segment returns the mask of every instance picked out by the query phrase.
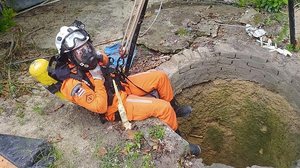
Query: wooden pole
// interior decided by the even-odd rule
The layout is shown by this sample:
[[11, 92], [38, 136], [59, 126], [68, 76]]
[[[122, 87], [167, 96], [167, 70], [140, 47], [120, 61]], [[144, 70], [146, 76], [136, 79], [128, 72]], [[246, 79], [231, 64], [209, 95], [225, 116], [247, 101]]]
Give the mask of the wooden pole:
[[288, 4], [289, 18], [290, 35], [290, 42], [292, 45], [294, 49], [296, 45], [295, 29], [295, 19], [294, 12], [295, 14], [294, 9], [294, 0], [288, 0]]

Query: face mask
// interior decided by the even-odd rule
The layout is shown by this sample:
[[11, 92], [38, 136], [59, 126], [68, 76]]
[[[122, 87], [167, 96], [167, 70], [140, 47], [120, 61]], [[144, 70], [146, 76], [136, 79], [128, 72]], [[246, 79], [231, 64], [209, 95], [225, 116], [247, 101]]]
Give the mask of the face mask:
[[85, 70], [90, 70], [94, 69], [97, 65], [98, 61], [97, 59], [97, 55], [93, 46], [88, 42], [83, 45], [72, 51], [72, 55], [77, 64]]

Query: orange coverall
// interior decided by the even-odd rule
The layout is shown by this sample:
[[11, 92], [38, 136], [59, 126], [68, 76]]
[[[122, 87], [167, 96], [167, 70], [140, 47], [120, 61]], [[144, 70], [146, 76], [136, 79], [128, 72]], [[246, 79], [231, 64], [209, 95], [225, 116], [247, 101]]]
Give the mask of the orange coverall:
[[[127, 117], [129, 121], [136, 120], [143, 120], [152, 117], [156, 117], [158, 118], [167, 124], [174, 130], [178, 129], [178, 125], [175, 112], [169, 102], [173, 99], [173, 91], [168, 76], [164, 72], [155, 70], [149, 70], [149, 71], [129, 76], [127, 77], [131, 80], [121, 84], [125, 87], [125, 91], [120, 91], [122, 101], [126, 111]], [[87, 85], [84, 82], [71, 78], [64, 80], [60, 92], [70, 101], [84, 107], [89, 110], [96, 113], [105, 114], [106, 119], [109, 121], [115, 121], [115, 113], [118, 109], [118, 100], [116, 96], [114, 96], [112, 105], [108, 106], [106, 89], [102, 80], [94, 80], [90, 73], [86, 72], [87, 75], [92, 83], [95, 87], [94, 91]], [[148, 97], [143, 97], [146, 93], [133, 85], [130, 81], [141, 88], [148, 92], [155, 90], [157, 90], [160, 98]], [[108, 61], [108, 57], [103, 54], [104, 60], [98, 64], [105, 65]]]

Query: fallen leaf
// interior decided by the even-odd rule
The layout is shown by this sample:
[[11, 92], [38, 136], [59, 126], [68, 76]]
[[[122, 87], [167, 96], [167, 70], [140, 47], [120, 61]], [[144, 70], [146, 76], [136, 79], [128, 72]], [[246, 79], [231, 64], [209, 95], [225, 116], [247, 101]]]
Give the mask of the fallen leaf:
[[127, 130], [126, 133], [127, 137], [126, 138], [130, 140], [133, 140], [135, 136], [136, 131], [132, 130]]

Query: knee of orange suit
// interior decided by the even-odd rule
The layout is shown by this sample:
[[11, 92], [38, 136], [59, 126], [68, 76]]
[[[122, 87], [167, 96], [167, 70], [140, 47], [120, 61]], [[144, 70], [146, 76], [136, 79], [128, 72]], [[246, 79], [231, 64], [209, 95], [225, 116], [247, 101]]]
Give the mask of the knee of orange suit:
[[156, 77], [164, 79], [168, 79], [168, 77], [166, 73], [162, 71], [158, 70], [156, 72]]
[[165, 108], [161, 110], [162, 112], [162, 114], [158, 114], [160, 115], [158, 117], [169, 125], [174, 131], [178, 128], [178, 124], [176, 114], [172, 107], [168, 104], [166, 104]]

